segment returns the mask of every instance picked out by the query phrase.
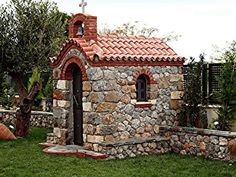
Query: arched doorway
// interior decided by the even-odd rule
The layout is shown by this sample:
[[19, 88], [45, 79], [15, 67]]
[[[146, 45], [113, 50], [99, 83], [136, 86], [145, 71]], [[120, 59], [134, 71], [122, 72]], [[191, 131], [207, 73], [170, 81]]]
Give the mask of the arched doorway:
[[83, 97], [82, 88], [82, 73], [79, 67], [75, 64], [74, 63], [72, 70], [72, 76], [73, 82], [72, 80], [73, 86], [73, 96], [72, 94], [73, 100], [73, 109], [74, 127], [74, 144], [81, 145], [83, 145], [83, 112], [82, 95]]
[[66, 126], [68, 130], [68, 134], [67, 141], [68, 144], [72, 144], [83, 145], [83, 107], [82, 98], [83, 94], [82, 89], [82, 82], [88, 80], [87, 77], [86, 70], [84, 66], [84, 64], [82, 60], [76, 56], [72, 56], [72, 57], [66, 59], [63, 66], [62, 67], [60, 77], [61, 80], [65, 80], [70, 81], [67, 83], [71, 83], [70, 88], [68, 88], [68, 92], [70, 93], [70, 98], [69, 96], [68, 101], [70, 101], [71, 105], [67, 110], [69, 111], [68, 116], [66, 122]]

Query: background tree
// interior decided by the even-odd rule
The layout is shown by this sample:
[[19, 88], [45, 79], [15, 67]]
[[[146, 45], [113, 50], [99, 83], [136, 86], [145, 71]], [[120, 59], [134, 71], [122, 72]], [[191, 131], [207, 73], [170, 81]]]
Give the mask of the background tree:
[[16, 135], [24, 137], [28, 135], [28, 131], [32, 104], [40, 88], [40, 83], [35, 81], [29, 92], [23, 83], [23, 77], [25, 73], [30, 72], [36, 67], [43, 71], [49, 67], [49, 57], [54, 56], [60, 45], [65, 39], [65, 35], [62, 35], [65, 31], [66, 20], [65, 15], [59, 11], [55, 3], [41, 0], [11, 0], [9, 4], [1, 5], [0, 10], [0, 48], [1, 52], [0, 65], [3, 71], [10, 75], [16, 84], [16, 89], [20, 97], [21, 102], [20, 104], [20, 108], [17, 112], [16, 129]]
[[[4, 80], [4, 73], [2, 72], [0, 72], [0, 96], [3, 95], [3, 88], [4, 88], [2, 83]], [[0, 71], [4, 70], [2, 69], [0, 65]], [[1, 105], [1, 101], [0, 103]]]
[[[154, 27], [147, 26], [146, 24], [142, 24], [138, 21], [133, 21], [135, 22], [130, 22], [124, 23], [118, 26], [110, 27], [109, 26], [105, 24], [99, 31], [100, 34], [111, 34], [121, 36], [141, 36], [149, 38], [150, 37], [155, 37], [159, 36], [159, 32], [158, 28]], [[178, 35], [173, 32], [170, 33], [160, 37], [163, 41], [167, 42], [168, 41], [178, 40], [179, 37], [181, 37], [181, 35]]]
[[236, 59], [236, 41], [233, 41], [230, 45], [223, 53], [221, 57], [221, 61], [224, 61], [223, 66], [221, 70], [220, 75], [217, 79], [218, 81], [218, 86], [219, 90], [216, 94], [216, 98], [218, 102], [219, 102], [221, 106], [218, 111], [218, 115], [219, 129], [222, 130], [229, 130], [231, 121], [236, 119], [236, 67], [235, 63]]
[[204, 56], [200, 54], [200, 61], [196, 62], [194, 58], [190, 58], [190, 61], [186, 67], [184, 72], [185, 74], [185, 83], [183, 99], [183, 104], [181, 109], [178, 115], [180, 125], [182, 126], [186, 126], [202, 128], [207, 126], [207, 118], [204, 109], [202, 106], [203, 102], [204, 104], [204, 99], [202, 89], [202, 72], [204, 64]]

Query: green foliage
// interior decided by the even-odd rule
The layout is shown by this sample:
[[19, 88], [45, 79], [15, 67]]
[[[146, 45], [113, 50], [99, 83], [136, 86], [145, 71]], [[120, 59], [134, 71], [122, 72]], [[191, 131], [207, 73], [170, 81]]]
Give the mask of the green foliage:
[[16, 128], [14, 122], [15, 121], [9, 120], [5, 121], [4, 120], [4, 124], [7, 128], [8, 126], [8, 128], [14, 135]]
[[[30, 91], [34, 83], [37, 82], [41, 83], [41, 73], [37, 67], [35, 68], [34, 68], [31, 76], [28, 82], [27, 89], [28, 87], [28, 91]], [[42, 88], [38, 93], [34, 101], [34, 105], [37, 107], [38, 107], [43, 97]]]
[[40, 104], [42, 100], [43, 99], [52, 100], [52, 98], [53, 86], [51, 73], [49, 71], [50, 76], [47, 79], [46, 83], [45, 84], [41, 81], [47, 78], [43, 78], [43, 76], [41, 72], [40, 72], [38, 68], [34, 68], [31, 76], [28, 82], [28, 91], [30, 90], [34, 82], [40, 82], [42, 87], [42, 88], [38, 93], [35, 100], [34, 105], [34, 109], [38, 109]]
[[44, 96], [44, 97], [48, 98], [52, 98], [53, 90], [53, 82], [51, 74], [50, 77], [49, 77], [47, 82], [45, 86], [42, 91]]
[[[4, 73], [2, 72], [0, 72], [0, 95], [2, 95], [3, 91], [3, 85], [2, 84], [4, 80]], [[0, 66], [0, 71], [2, 71], [1, 67]]]
[[62, 21], [67, 22], [65, 26], [64, 36], [67, 38], [69, 35], [69, 25], [68, 21], [70, 21], [71, 17], [72, 19], [73, 14], [69, 14], [65, 13], [62, 12]]
[[206, 127], [207, 121], [206, 115], [204, 110], [202, 107], [202, 103], [204, 102], [203, 98], [202, 87], [202, 73], [204, 62], [204, 56], [200, 54], [200, 61], [196, 62], [194, 58], [190, 58], [190, 61], [186, 69], [185, 84], [183, 99], [183, 105], [178, 115], [180, 125], [182, 126], [199, 127]]
[[46, 135], [52, 130], [41, 128], [31, 128], [29, 137], [12, 141], [0, 141], [0, 176], [5, 177], [82, 177], [94, 177], [92, 176], [101, 177], [235, 177], [236, 171], [236, 164], [231, 164], [221, 161], [215, 161], [198, 157], [186, 156], [182, 156], [175, 154], [154, 155], [131, 158], [111, 160], [103, 160], [87, 158], [73, 155], [50, 155], [42, 153], [42, 147], [37, 146], [37, 144], [45, 141]]
[[[41, 71], [49, 71], [49, 58], [55, 55], [65, 38], [67, 18], [67, 14], [60, 12], [55, 3], [48, 0], [10, 0], [10, 3], [0, 6], [0, 66], [1, 72], [5, 72], [12, 77], [13, 80], [16, 84], [17, 91], [21, 100], [30, 93], [23, 83], [24, 75], [32, 72], [32, 69], [37, 67]], [[33, 83], [32, 81], [29, 85], [29, 90]], [[40, 97], [39, 93], [38, 97]]]
[[29, 78], [28, 87], [28, 91], [30, 91], [35, 81], [36, 82], [40, 82], [41, 80], [41, 73], [37, 67], [33, 69], [32, 75], [30, 79]]
[[53, 56], [58, 49], [60, 44], [64, 41], [65, 37], [64, 35], [66, 22], [65, 15], [59, 11], [55, 3], [48, 1], [38, 0], [40, 1], [32, 0], [11, 0], [10, 3], [4, 6], [2, 5], [0, 9], [0, 25], [1, 23], [0, 32], [0, 36], [1, 60], [3, 69], [8, 72], [23, 73], [30, 72], [32, 68], [38, 67], [39, 69], [43, 69], [48, 68], [49, 64], [49, 57]]
[[221, 60], [225, 61], [224, 62], [220, 75], [217, 79], [218, 79], [218, 84], [219, 90], [216, 94], [217, 101], [221, 104], [221, 106], [218, 111], [218, 113], [219, 129], [224, 130], [229, 130], [230, 128], [230, 124], [232, 120], [236, 120], [236, 70], [235, 72], [236, 67], [235, 63], [236, 59], [236, 41], [235, 41], [230, 44], [230, 45], [228, 49], [226, 49], [222, 55]]
[[14, 90], [14, 88], [12, 84], [13, 83], [11, 83], [6, 79], [6, 75], [3, 74], [5, 73], [1, 73], [0, 80], [1, 78], [0, 87], [0, 105], [1, 105], [6, 109], [10, 109], [11, 105], [12, 106], [14, 99], [15, 98], [13, 98], [16, 93]]

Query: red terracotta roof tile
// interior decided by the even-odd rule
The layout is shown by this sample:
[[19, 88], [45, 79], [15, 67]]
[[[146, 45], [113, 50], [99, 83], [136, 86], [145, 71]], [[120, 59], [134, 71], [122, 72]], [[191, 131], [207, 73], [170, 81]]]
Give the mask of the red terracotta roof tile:
[[104, 50], [104, 55], [109, 55], [111, 53], [106, 47], [102, 47], [103, 52]]
[[[87, 59], [93, 62], [97, 62], [101, 61], [106, 62], [118, 61], [131, 62], [129, 61], [136, 62], [140, 62], [144, 61], [151, 62], [160, 62], [164, 61], [175, 62], [184, 62], [185, 58], [177, 55], [173, 49], [169, 47], [166, 43], [162, 41], [158, 38], [132, 37], [122, 37], [114, 35], [98, 35], [96, 43], [95, 41], [86, 42], [86, 40], [82, 38], [71, 38], [70, 40], [66, 41], [62, 48], [60, 53], [57, 57], [51, 58], [55, 62], [58, 58], [62, 57], [63, 50], [67, 48], [67, 45], [74, 45], [80, 47], [86, 55]], [[95, 56], [99, 58], [95, 60]]]
[[129, 41], [129, 43], [132, 47], [137, 48], [138, 48], [134, 43], [133, 41]]
[[137, 40], [138, 41], [136, 41], [133, 43], [137, 46], [135, 47], [138, 48], [142, 49], [144, 46], [139, 43], [141, 42]]
[[103, 45], [104, 47], [108, 47], [110, 46], [106, 43], [108, 42], [104, 40], [100, 40], [100, 41]]
[[113, 44], [117, 47], [115, 48], [120, 48], [121, 47], [115, 39], [113, 42]]
[[119, 49], [122, 53], [123, 55], [127, 55], [129, 53], [122, 47], [119, 48]]
[[105, 46], [99, 41], [97, 41], [97, 44], [101, 47]]
[[122, 54], [122, 51], [115, 47], [113, 48], [117, 54]]

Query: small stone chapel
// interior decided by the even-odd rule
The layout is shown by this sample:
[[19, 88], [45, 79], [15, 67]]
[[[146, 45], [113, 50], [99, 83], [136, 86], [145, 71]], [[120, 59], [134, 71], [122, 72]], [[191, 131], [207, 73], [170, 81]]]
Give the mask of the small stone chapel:
[[177, 116], [177, 112], [181, 104], [181, 96], [183, 92], [183, 76], [182, 69], [184, 61], [184, 57], [178, 56], [174, 50], [159, 38], [150, 38], [130, 36], [124, 37], [113, 35], [101, 35], [97, 33], [97, 17], [82, 13], [78, 13], [72, 17], [69, 23], [69, 39], [63, 45], [58, 55], [50, 60], [53, 71], [54, 88], [53, 97], [53, 111], [55, 122], [56, 122], [53, 133], [48, 138], [48, 142], [56, 144], [76, 144], [92, 150], [109, 154], [115, 156], [119, 153], [124, 156], [133, 156], [137, 154], [145, 154], [154, 153], [158, 151], [165, 151], [164, 147], [159, 148], [158, 144], [159, 128], [160, 125], [167, 125], [172, 126], [178, 124]]

